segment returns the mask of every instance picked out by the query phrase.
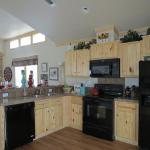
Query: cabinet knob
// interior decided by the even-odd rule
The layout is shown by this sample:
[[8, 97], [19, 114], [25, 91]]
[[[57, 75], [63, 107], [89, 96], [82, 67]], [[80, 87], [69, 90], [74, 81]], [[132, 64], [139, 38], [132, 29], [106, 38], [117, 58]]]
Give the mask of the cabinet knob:
[[127, 119], [125, 123], [127, 124], [127, 122], [128, 124]]

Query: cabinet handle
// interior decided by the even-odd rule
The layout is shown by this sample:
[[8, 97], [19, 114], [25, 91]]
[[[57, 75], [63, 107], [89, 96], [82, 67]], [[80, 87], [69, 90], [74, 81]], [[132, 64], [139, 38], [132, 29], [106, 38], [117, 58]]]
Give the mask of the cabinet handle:
[[129, 72], [132, 72], [132, 67], [129, 67]]
[[47, 131], [48, 131], [47, 127], [46, 130]]
[[128, 124], [127, 119], [125, 123], [127, 124], [127, 122]]

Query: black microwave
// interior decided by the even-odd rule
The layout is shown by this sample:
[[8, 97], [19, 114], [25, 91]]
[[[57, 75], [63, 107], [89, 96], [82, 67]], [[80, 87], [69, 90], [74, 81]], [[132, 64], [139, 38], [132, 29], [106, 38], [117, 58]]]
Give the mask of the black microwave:
[[119, 78], [120, 76], [120, 59], [118, 58], [114, 59], [108, 59], [92, 60], [90, 62], [90, 75], [91, 77], [100, 78]]

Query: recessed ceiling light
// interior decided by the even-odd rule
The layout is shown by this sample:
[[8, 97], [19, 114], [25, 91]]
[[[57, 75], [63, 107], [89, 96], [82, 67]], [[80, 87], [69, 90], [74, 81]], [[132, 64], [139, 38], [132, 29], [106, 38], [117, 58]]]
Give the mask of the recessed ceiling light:
[[83, 12], [87, 14], [88, 12], [89, 14], [89, 11], [87, 7], [83, 7], [82, 10]]
[[56, 6], [56, 5], [53, 0], [45, 0], [45, 1], [51, 5], [49, 6], [53, 6], [51, 7], [55, 6]]

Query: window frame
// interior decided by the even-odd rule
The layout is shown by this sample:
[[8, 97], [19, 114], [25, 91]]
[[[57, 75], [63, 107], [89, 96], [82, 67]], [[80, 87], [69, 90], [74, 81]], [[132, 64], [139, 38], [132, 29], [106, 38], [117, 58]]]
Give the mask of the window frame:
[[[9, 49], [15, 49], [20, 47], [20, 39], [19, 38], [17, 39], [13, 39], [9, 41]], [[15, 42], [13, 41], [18, 41], [18, 46], [14, 47], [11, 47], [11, 42]]]
[[[22, 37], [20, 39], [20, 47], [23, 47], [32, 45], [32, 36], [30, 35]], [[30, 39], [30, 43], [28, 44], [22, 45], [21, 41], [22, 42], [21, 40], [29, 37]]]
[[[27, 85], [28, 85], [28, 81], [27, 72], [27, 66], [21, 66], [19, 67], [24, 67], [24, 69], [26, 73], [26, 77]], [[38, 74], [39, 68], [38, 70], [38, 65], [36, 65], [37, 67], [37, 85], [34, 86], [37, 86], [38, 84], [39, 80], [38, 76], [39, 78]], [[15, 86], [16, 84], [16, 74], [14, 73], [15, 75], [15, 80], [14, 78], [15, 82]], [[14, 71], [15, 72], [15, 68], [17, 67], [14, 67]], [[18, 87], [16, 88], [20, 88], [22, 87]], [[30, 66], [29, 64], [28, 66]], [[27, 87], [28, 87], [28, 86], [27, 86]]]
[[[35, 33], [33, 34], [32, 35], [32, 43], [33, 45], [41, 43], [46, 42], [46, 36], [44, 34], [40, 33]], [[37, 35], [40, 34], [44, 36], [45, 36], [45, 40], [43, 41], [35, 42], [34, 44], [34, 36]]]

